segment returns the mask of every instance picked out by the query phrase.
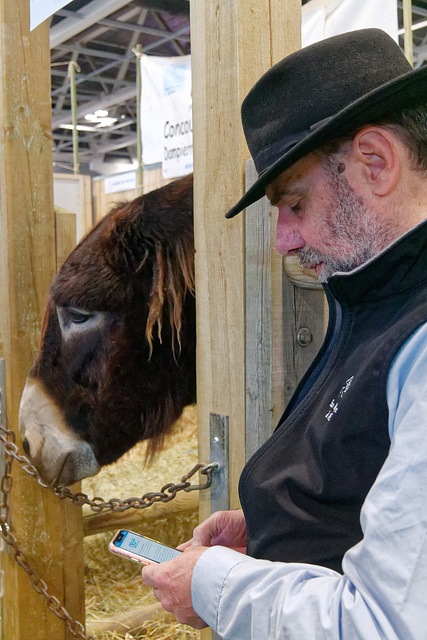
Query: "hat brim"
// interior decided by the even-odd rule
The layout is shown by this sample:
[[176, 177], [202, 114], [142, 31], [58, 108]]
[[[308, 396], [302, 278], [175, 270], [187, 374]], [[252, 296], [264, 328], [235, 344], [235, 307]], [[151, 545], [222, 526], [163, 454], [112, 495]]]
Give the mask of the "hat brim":
[[225, 218], [232, 218], [244, 209], [265, 195], [265, 187], [281, 173], [303, 157], [327, 142], [347, 134], [364, 125], [376, 121], [387, 114], [401, 110], [427, 98], [427, 67], [423, 67], [405, 74], [365, 95], [322, 123], [284, 154], [270, 167], [259, 175], [257, 180], [244, 195], [226, 214]]

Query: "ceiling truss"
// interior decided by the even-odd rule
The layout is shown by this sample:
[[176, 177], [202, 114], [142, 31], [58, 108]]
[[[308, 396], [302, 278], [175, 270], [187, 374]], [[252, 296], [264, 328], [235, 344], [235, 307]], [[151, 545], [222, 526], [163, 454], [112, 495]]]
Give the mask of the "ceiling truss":
[[[132, 167], [136, 154], [136, 59], [133, 49], [140, 44], [143, 52], [158, 56], [177, 56], [190, 54], [190, 41], [189, 0], [74, 0], [63, 9], [53, 15], [50, 30], [52, 97], [53, 157], [57, 167], [72, 170], [72, 131], [62, 127], [71, 126], [70, 86], [67, 69], [70, 61], [74, 61], [80, 70], [76, 75], [77, 115], [79, 125], [85, 124], [85, 115], [99, 109], [109, 110], [109, 116], [118, 119], [109, 127], [79, 132], [79, 157], [82, 171], [98, 173], [97, 163], [112, 167], [119, 163]], [[413, 0], [412, 9], [414, 53], [414, 66], [421, 66], [427, 62], [427, 0]], [[398, 0], [398, 20], [401, 28], [403, 19], [402, 0]]]

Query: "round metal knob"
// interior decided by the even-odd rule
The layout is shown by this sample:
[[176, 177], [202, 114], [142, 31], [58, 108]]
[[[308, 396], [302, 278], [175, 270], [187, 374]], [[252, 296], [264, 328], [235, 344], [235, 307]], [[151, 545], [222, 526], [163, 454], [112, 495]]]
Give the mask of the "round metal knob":
[[298, 344], [302, 347], [305, 347], [309, 345], [313, 340], [313, 336], [311, 332], [307, 327], [302, 327], [298, 332], [297, 336], [297, 340]]

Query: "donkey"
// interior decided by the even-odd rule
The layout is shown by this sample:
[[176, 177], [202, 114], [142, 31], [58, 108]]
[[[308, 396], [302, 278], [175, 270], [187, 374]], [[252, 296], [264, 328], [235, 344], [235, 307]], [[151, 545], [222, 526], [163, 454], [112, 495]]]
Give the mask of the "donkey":
[[193, 181], [191, 175], [115, 208], [92, 229], [66, 260], [52, 284], [42, 332], [41, 347], [29, 374], [21, 400], [19, 419], [24, 448], [45, 482], [69, 485], [80, 479], [97, 473], [100, 468], [116, 460], [139, 441], [148, 440], [147, 456], [151, 459], [160, 448], [186, 405], [195, 402], [195, 333], [193, 198]]

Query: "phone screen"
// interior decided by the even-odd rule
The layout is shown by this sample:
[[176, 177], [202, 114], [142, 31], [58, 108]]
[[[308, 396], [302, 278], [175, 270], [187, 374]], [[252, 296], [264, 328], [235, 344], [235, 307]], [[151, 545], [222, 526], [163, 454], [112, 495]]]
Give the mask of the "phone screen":
[[172, 559], [181, 553], [179, 550], [167, 546], [160, 543], [130, 531], [125, 530], [121, 530], [116, 536], [114, 540], [114, 546], [158, 563], [164, 562]]

